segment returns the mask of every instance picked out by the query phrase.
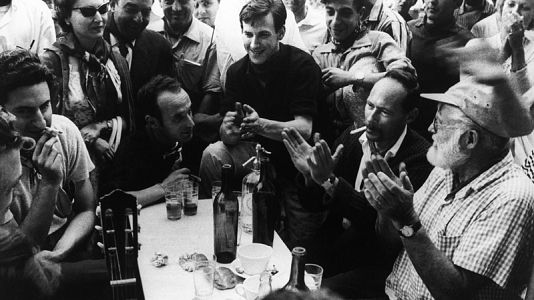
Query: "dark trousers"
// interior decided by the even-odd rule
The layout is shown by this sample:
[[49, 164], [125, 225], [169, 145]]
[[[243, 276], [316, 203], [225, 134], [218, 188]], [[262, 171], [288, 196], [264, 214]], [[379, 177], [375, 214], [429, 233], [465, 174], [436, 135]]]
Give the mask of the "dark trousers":
[[61, 263], [61, 274], [60, 285], [57, 293], [55, 299], [71, 299], [90, 300], [111, 299], [111, 292], [109, 284], [109, 278], [106, 266], [106, 262], [103, 258], [98, 260], [85, 260], [74, 262], [67, 262]]
[[345, 273], [342, 273], [332, 277], [324, 279], [321, 288], [327, 288], [346, 299], [388, 299], [384, 292], [386, 279], [389, 274], [389, 270], [381, 268], [365, 268], [361, 267]]

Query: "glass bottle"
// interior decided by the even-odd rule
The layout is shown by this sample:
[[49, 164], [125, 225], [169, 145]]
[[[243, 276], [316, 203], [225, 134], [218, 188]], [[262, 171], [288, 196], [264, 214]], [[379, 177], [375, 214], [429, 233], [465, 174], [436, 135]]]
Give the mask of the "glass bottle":
[[274, 183], [274, 170], [265, 152], [260, 155], [260, 179], [253, 192], [252, 203], [252, 211], [253, 243], [262, 243], [271, 246], [273, 245], [274, 231], [278, 209], [278, 202], [276, 195], [276, 191]]
[[266, 296], [272, 292], [272, 288], [271, 284], [272, 278], [271, 272], [268, 270], [266, 270], [261, 273], [260, 278], [260, 283], [258, 293], [259, 300]]
[[242, 227], [244, 232], [251, 233], [252, 231], [252, 200], [253, 192], [260, 179], [260, 153], [262, 148], [260, 144], [256, 144], [256, 156], [251, 158], [252, 159], [248, 161], [243, 165], [245, 166], [252, 160], [253, 167], [251, 172], [244, 177], [242, 181], [242, 200], [240, 208], [240, 212]]
[[236, 195], [232, 191], [232, 184], [233, 168], [229, 163], [222, 166], [222, 186], [221, 190], [214, 199], [213, 204], [214, 230], [214, 251], [217, 258], [217, 262], [222, 263], [230, 263], [236, 258], [238, 221], [238, 201]]
[[306, 252], [305, 248], [301, 247], [294, 247], [292, 251], [292, 258], [290, 276], [288, 283], [282, 288], [283, 290], [298, 291], [309, 291], [309, 288], [306, 286], [304, 278], [305, 272], [305, 258]]

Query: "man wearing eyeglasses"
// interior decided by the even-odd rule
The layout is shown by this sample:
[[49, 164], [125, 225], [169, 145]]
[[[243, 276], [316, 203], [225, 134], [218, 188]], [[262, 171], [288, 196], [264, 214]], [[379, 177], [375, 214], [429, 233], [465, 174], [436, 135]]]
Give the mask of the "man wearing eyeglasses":
[[56, 40], [56, 36], [55, 29], [50, 10], [44, 2], [40, 0], [0, 0], [0, 52], [17, 48], [21, 48], [29, 50], [37, 54], [41, 54], [46, 47], [50, 47]]
[[[130, 75], [132, 83], [133, 94], [136, 95], [138, 90], [153, 77], [157, 75], [162, 75], [175, 76], [170, 45], [166, 39], [156, 32], [146, 29], [149, 21], [153, 0], [110, 0], [111, 12], [108, 17], [108, 21], [105, 28], [104, 37], [114, 49], [118, 50], [127, 60], [130, 70]], [[140, 117], [138, 121], [142, 121], [143, 113], [138, 111]]]

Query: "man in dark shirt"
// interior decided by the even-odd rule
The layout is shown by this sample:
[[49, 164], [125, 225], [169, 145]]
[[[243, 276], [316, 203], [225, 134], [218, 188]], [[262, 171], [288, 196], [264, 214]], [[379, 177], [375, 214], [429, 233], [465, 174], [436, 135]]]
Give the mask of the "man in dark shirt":
[[[310, 55], [294, 47], [280, 43], [285, 31], [286, 10], [281, 0], [253, 0], [244, 6], [240, 13], [240, 21], [242, 28], [244, 43], [247, 55], [229, 68], [227, 74], [225, 99], [222, 104], [221, 115], [225, 116], [220, 129], [221, 141], [212, 144], [204, 151], [200, 167], [201, 185], [201, 193], [209, 195], [212, 181], [220, 180], [221, 164], [228, 163], [234, 164], [236, 179], [240, 178], [250, 171], [241, 164], [255, 154], [254, 147], [257, 142], [272, 153], [270, 159], [277, 173], [277, 180], [283, 189], [282, 193], [286, 195], [296, 172], [282, 143], [281, 131], [287, 127], [294, 127], [306, 138], [310, 137], [316, 109], [316, 100], [321, 84], [321, 72]], [[240, 184], [241, 180], [234, 180], [235, 184]]]
[[[407, 55], [411, 60], [413, 65], [417, 71], [422, 93], [443, 93], [450, 87], [459, 81], [459, 73], [458, 66], [445, 59], [444, 55], [440, 55], [440, 51], [447, 48], [462, 47], [473, 37], [469, 31], [457, 25], [454, 15], [454, 11], [461, 4], [462, 0], [425, 0], [424, 16], [407, 23], [412, 34], [412, 39], [408, 48]], [[420, 110], [420, 117], [412, 124], [412, 128], [425, 137], [430, 141], [430, 135], [427, 129], [431, 123], [436, 111], [436, 104], [429, 101], [420, 101], [421, 105]]]
[[138, 99], [145, 114], [145, 126], [144, 130], [140, 128], [137, 133], [121, 143], [113, 161], [113, 167], [108, 179], [103, 182], [109, 183], [108, 191], [115, 188], [119, 188], [126, 191], [137, 197], [139, 204], [146, 206], [164, 197], [166, 184], [182, 178], [187, 178], [189, 170], [184, 168], [180, 169], [181, 158], [180, 149], [183, 144], [192, 138], [194, 124], [191, 112], [191, 102], [188, 95], [180, 86], [177, 80], [166, 76], [158, 75], [143, 87], [139, 92]]

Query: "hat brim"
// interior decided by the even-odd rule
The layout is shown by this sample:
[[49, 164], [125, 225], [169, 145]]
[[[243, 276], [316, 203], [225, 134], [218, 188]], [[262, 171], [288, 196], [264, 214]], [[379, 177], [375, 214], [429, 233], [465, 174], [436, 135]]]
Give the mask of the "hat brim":
[[427, 99], [447, 104], [452, 105], [456, 107], [460, 107], [460, 104], [458, 103], [456, 98], [449, 95], [445, 93], [421, 93], [420, 96]]

